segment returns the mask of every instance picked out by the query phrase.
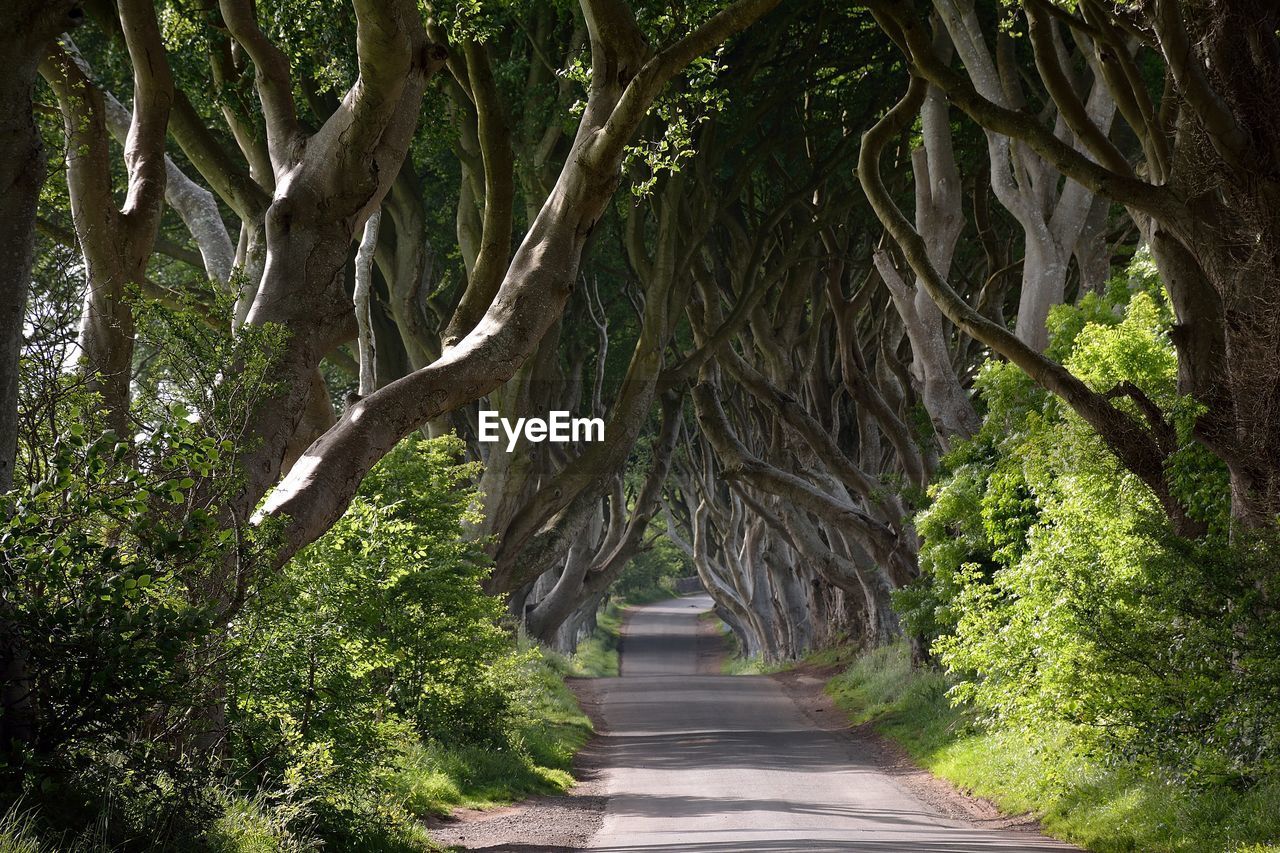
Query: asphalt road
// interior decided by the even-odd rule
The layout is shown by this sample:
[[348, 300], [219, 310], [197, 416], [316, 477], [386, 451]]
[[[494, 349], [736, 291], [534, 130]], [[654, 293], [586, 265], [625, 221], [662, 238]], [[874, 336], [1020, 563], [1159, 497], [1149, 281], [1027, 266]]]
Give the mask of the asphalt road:
[[864, 853], [972, 853], [976, 851], [1057, 851], [1077, 849], [1028, 832], [986, 829], [946, 817], [905, 790], [846, 734], [815, 727], [775, 680], [765, 677], [698, 674], [697, 615], [710, 607], [710, 598], [694, 596], [640, 608], [629, 620], [622, 645], [622, 677], [600, 682], [606, 731], [605, 786], [608, 796], [603, 823], [587, 849], [602, 851], [688, 851], [692, 853], [766, 851], [860, 851]]

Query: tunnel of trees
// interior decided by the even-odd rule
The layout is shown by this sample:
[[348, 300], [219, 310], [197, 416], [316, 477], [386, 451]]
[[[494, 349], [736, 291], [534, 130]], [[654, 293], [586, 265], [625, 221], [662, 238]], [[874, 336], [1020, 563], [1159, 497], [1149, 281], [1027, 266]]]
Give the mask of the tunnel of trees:
[[[407, 738], [503, 743], [532, 640], [569, 654], [588, 635], [627, 567], [656, 557], [699, 578], [744, 655], [777, 662], [835, 645], [909, 645], [915, 666], [945, 669], [963, 700], [998, 722], [1057, 721], [1107, 755], [1248, 787], [1276, 776], [1280, 729], [1280, 8], [1268, 0], [912, 0], [688, 0], [522, 0], [425, 5], [408, 0], [9, 0], [0, 11], [0, 220], [0, 560], [0, 790], [92, 835], [105, 792], [116, 792], [120, 838], [203, 833], [233, 792], [310, 791], [305, 820], [334, 823]], [[604, 442], [479, 442], [481, 409], [513, 419], [561, 411], [605, 420]]]

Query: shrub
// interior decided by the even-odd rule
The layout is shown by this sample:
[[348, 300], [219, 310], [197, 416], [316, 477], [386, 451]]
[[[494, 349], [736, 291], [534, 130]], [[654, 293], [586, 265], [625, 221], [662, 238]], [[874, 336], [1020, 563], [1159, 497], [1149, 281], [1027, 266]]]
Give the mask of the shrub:
[[44, 457], [39, 480], [0, 497], [0, 577], [8, 651], [26, 676], [17, 683], [24, 693], [5, 709], [4, 785], [10, 796], [25, 792], [78, 814], [93, 814], [107, 806], [108, 792], [127, 792], [113, 812], [124, 834], [198, 818], [204, 807], [187, 743], [199, 737], [206, 718], [195, 712], [207, 698], [206, 655], [216, 607], [191, 595], [233, 542], [216, 522], [213, 498], [196, 487], [225, 466], [230, 447], [203, 434], [196, 425], [178, 417], [129, 446], [109, 432], [90, 442], [83, 422], [70, 423]]
[[1274, 771], [1280, 736], [1280, 613], [1276, 608], [1274, 536], [1229, 538], [1225, 471], [1190, 437], [1197, 406], [1176, 393], [1176, 358], [1167, 337], [1172, 317], [1141, 258], [1129, 280], [1113, 284], [1110, 300], [1090, 296], [1080, 307], [1059, 307], [1054, 314], [1054, 349], [1074, 372], [1099, 391], [1129, 381], [1159, 406], [1183, 442], [1169, 467], [1170, 477], [1209, 531], [1194, 543], [1174, 536], [1153, 493], [1117, 461], [1099, 437], [1074, 413], [1036, 389], [1013, 367], [993, 362], [985, 367], [977, 384], [988, 409], [981, 432], [946, 459], [946, 475], [933, 491], [933, 504], [918, 518], [924, 581], [897, 596], [909, 628], [934, 637], [933, 651], [958, 680], [952, 698], [972, 704], [999, 724], [1014, 727], [1052, 723], [1072, 726], [1084, 747], [1114, 757], [1154, 760], [1186, 777], [1243, 785]]
[[375, 467], [341, 521], [266, 584], [234, 626], [233, 724], [242, 739], [235, 758], [246, 778], [311, 802], [320, 810], [350, 811], [352, 791], [372, 790], [378, 773], [394, 765], [408, 747], [421, 739], [504, 750], [517, 747], [511, 736], [528, 653], [517, 652], [502, 625], [503, 602], [485, 595], [480, 582], [490, 569], [478, 544], [461, 538], [461, 525], [474, 506], [474, 466], [455, 463], [462, 443], [453, 436], [404, 444]]

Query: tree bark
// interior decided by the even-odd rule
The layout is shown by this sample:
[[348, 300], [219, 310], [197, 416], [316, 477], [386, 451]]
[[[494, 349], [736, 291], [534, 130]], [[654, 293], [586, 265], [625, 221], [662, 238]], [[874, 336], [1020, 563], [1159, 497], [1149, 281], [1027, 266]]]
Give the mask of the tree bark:
[[105, 95], [95, 86], [73, 43], [51, 49], [40, 65], [40, 72], [58, 97], [67, 140], [67, 180], [76, 232], [85, 262], [87, 285], [78, 343], [90, 390], [100, 394], [105, 422], [123, 441], [128, 439], [134, 327], [127, 286], [144, 284], [146, 265], [152, 253], [162, 213], [167, 174], [163, 143], [175, 92], [153, 5], [143, 0], [125, 0], [118, 5], [121, 27], [134, 71], [134, 110], [124, 146], [128, 184], [124, 206], [117, 211], [112, 194]]
[[[1085, 5], [1086, 21], [1061, 12], [1072, 27], [1096, 37], [1102, 79], [1143, 147], [1149, 181], [1110, 151], [1100, 133], [1084, 133], [1085, 153], [1026, 111], [1008, 109], [973, 80], [938, 60], [913, 10], [874, 0], [870, 4], [882, 25], [908, 53], [915, 69], [990, 132], [1018, 139], [1058, 171], [1084, 187], [1155, 221], [1153, 251], [1161, 265], [1178, 321], [1171, 336], [1179, 354], [1180, 390], [1205, 406], [1195, 428], [1195, 437], [1226, 463], [1232, 481], [1232, 513], [1239, 530], [1272, 526], [1280, 512], [1280, 433], [1272, 411], [1280, 385], [1274, 365], [1274, 342], [1280, 334], [1280, 305], [1275, 285], [1280, 279], [1280, 193], [1276, 164], [1280, 153], [1280, 107], [1265, 98], [1280, 62], [1280, 9], [1269, 3], [1248, 2], [1187, 12], [1187, 6], [1167, 0], [1146, 5], [1140, 13], [1168, 70], [1166, 96], [1157, 113], [1129, 54], [1129, 23], [1101, 4]], [[1069, 380], [1053, 387], [1093, 424], [1127, 465], [1151, 487], [1181, 531], [1197, 532], [1170, 501], [1156, 470], [1159, 460], [1118, 435], [1126, 430], [1102, 408], [1086, 415]], [[1049, 86], [1053, 100], [1068, 103], [1062, 114], [1083, 121], [1060, 86]], [[1033, 38], [1039, 64], [1052, 79], [1053, 70]], [[1045, 371], [1026, 366], [1032, 377], [1047, 378]], [[1028, 0], [1033, 9], [1050, 8], [1037, 0]]]
[[[212, 193], [195, 182], [179, 169], [169, 156], [165, 155], [165, 201], [177, 212], [195, 242], [208, 278], [224, 286], [230, 282], [235, 264], [235, 250]], [[133, 121], [132, 113], [109, 92], [104, 92], [106, 121], [110, 134], [121, 145], [127, 144], [128, 134]]]
[[354, 308], [358, 329], [358, 358], [359, 370], [358, 393], [363, 397], [374, 392], [378, 386], [375, 370], [375, 342], [370, 301], [373, 275], [374, 252], [378, 239], [381, 211], [375, 211], [366, 221], [363, 234], [355, 260]]
[[[282, 561], [323, 532], [340, 516], [367, 471], [403, 437], [426, 421], [483, 396], [513, 375], [561, 312], [576, 277], [582, 246], [616, 187], [624, 148], [665, 83], [697, 56], [737, 32], [777, 5], [778, 0], [738, 0], [681, 40], [646, 61], [644, 44], [625, 5], [585, 0], [583, 7], [592, 48], [592, 80], [588, 100], [564, 171], [517, 251], [489, 309], [474, 329], [433, 364], [387, 386], [348, 409], [341, 421], [314, 445], [272, 493], [264, 507], [265, 514], [289, 518], [277, 559]], [[279, 468], [266, 452], [248, 460], [251, 485], [246, 503], [269, 488]], [[316, 344], [300, 341], [286, 366], [286, 376], [318, 360]], [[273, 434], [292, 432], [291, 425], [267, 422], [267, 446], [274, 444]], [[250, 322], [276, 319], [266, 309]], [[269, 227], [282, 227], [281, 215], [267, 218]], [[274, 271], [269, 257], [264, 293]], [[289, 399], [284, 411], [297, 411], [297, 402]], [[282, 305], [273, 297], [265, 305]], [[301, 257], [287, 264], [296, 269]]]
[[893, 202], [880, 179], [879, 157], [888, 140], [900, 133], [922, 102], [927, 84], [921, 78], [913, 77], [906, 95], [875, 127], [864, 135], [859, 162], [859, 178], [875, 212], [904, 253], [910, 265], [945, 315], [963, 331], [991, 347], [1027, 372], [1038, 384], [1062, 398], [1097, 431], [1119, 459], [1151, 489], [1177, 529], [1195, 535], [1201, 528], [1171, 492], [1165, 477], [1165, 452], [1148, 429], [1135, 418], [1115, 407], [1104, 395], [1093, 390], [1059, 364], [1048, 359], [1000, 325], [979, 314], [952, 289], [931, 262], [922, 239]]

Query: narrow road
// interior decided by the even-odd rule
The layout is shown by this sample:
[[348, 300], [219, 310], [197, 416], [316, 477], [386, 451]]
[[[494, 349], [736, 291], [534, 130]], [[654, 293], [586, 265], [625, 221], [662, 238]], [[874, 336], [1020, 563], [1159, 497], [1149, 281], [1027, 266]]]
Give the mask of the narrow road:
[[710, 608], [709, 597], [682, 598], [637, 609], [629, 619], [623, 642], [622, 677], [599, 682], [606, 735], [603, 752], [606, 805], [603, 823], [587, 849], [602, 851], [777, 852], [861, 851], [865, 853], [977, 853], [981, 851], [1059, 851], [1076, 849], [1033, 833], [985, 829], [946, 817], [908, 792], [848, 735], [815, 727], [775, 680], [765, 677], [699, 674], [697, 644], [698, 614]]

